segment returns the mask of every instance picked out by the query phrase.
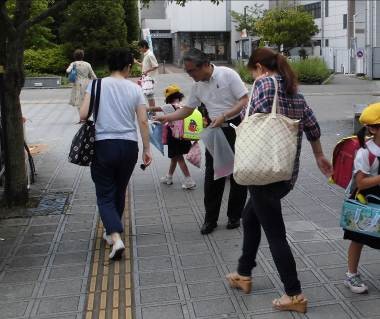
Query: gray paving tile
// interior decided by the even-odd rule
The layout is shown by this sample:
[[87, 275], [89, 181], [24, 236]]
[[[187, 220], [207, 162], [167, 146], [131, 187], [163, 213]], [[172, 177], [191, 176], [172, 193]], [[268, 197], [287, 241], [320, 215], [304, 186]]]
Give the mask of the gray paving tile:
[[172, 268], [172, 262], [170, 257], [150, 257], [152, 258], [148, 258], [140, 259], [138, 261], [138, 267], [139, 271], [151, 271], [159, 269], [163, 269], [167, 270]]
[[308, 308], [308, 313], [307, 311], [306, 317], [310, 319], [344, 319], [351, 318], [350, 314], [346, 312], [340, 304], [332, 304], [334, 305], [313, 306]]
[[34, 283], [28, 283], [26, 284], [16, 284], [18, 285], [10, 284], [0, 284], [0, 303], [3, 303], [15, 301], [15, 300], [24, 298], [28, 298], [32, 296], [33, 290], [36, 284]]
[[236, 311], [234, 306], [229, 298], [219, 298], [217, 299], [206, 300], [198, 301], [194, 301], [193, 304], [194, 309], [196, 316], [204, 316], [225, 315], [228, 319], [228, 314], [232, 314]]
[[71, 241], [65, 241], [60, 243], [58, 247], [58, 253], [74, 252], [79, 251], [87, 252], [90, 250], [89, 246], [93, 243], [89, 241], [85, 241], [73, 240]]
[[205, 242], [203, 241], [199, 242], [191, 243], [183, 243], [177, 244], [177, 248], [179, 253], [180, 254], [199, 253], [208, 251], [208, 248]]
[[164, 234], [165, 232], [163, 225], [145, 225], [143, 226], [137, 226], [136, 229], [136, 234]]
[[57, 216], [51, 215], [49, 216], [40, 216], [32, 217], [31, 221], [31, 225], [45, 225], [54, 224], [58, 224], [61, 219], [61, 216]]
[[177, 287], [175, 286], [170, 286], [168, 287], [161, 287], [157, 288], [141, 289], [140, 292], [140, 300], [142, 304], [157, 303], [161, 303], [167, 301], [174, 301], [179, 300], [179, 296]]
[[139, 285], [143, 287], [146, 286], [151, 286], [167, 284], [173, 284], [177, 281], [175, 279], [174, 272], [172, 271], [158, 271], [156, 272], [148, 272], [150, 273], [140, 272], [139, 275]]
[[168, 255], [170, 254], [169, 249], [167, 245], [162, 245], [158, 246], [154, 246], [138, 247], [137, 249], [137, 253], [138, 257], [144, 257], [159, 256]]
[[85, 231], [82, 231], [84, 230], [77, 232], [67, 232], [63, 233], [63, 235], [61, 239], [61, 241], [65, 241], [80, 240], [90, 240], [91, 234], [91, 230], [89, 229]]
[[202, 268], [185, 269], [183, 270], [185, 277], [186, 281], [198, 281], [211, 280], [215, 279], [220, 278], [220, 274], [217, 268], [218, 267], [200, 267]]
[[205, 282], [193, 284], [189, 284], [187, 285], [189, 290], [190, 296], [192, 298], [196, 298], [210, 296], [214, 296], [223, 295], [227, 294], [227, 290], [225, 287], [224, 283], [221, 281], [216, 281], [214, 282]]
[[272, 292], [268, 293], [254, 294], [248, 295], [244, 295], [240, 297], [243, 304], [247, 311], [253, 312], [264, 311], [271, 311], [272, 309], [272, 300], [281, 296], [277, 293]]
[[366, 317], [377, 316], [380, 312], [380, 299], [378, 298], [379, 299], [364, 300], [362, 301], [352, 302], [352, 305], [359, 311], [361, 315]]
[[43, 296], [48, 296], [71, 295], [76, 294], [81, 291], [81, 289], [83, 285], [83, 281], [79, 279], [64, 279], [66, 280], [54, 281], [48, 281], [43, 291]]
[[293, 319], [295, 318], [292, 313], [288, 312], [274, 312], [272, 313], [268, 312], [262, 315], [256, 314], [255, 314], [248, 317], [248, 318], [253, 319]]
[[314, 301], [312, 302], [327, 301], [331, 301], [335, 299], [335, 298], [331, 293], [325, 286], [316, 286], [312, 287], [304, 287], [303, 290], [304, 294], [306, 295], [308, 299]]
[[33, 234], [40, 234], [51, 233], [55, 233], [57, 229], [57, 225], [55, 224], [51, 225], [39, 225], [33, 226], [33, 225], [28, 228], [26, 232], [26, 235]]
[[28, 305], [28, 302], [24, 301], [20, 301], [18, 302], [3, 304], [1, 304], [0, 319], [9, 319], [18, 317], [22, 317], [25, 313]]
[[180, 256], [181, 264], [184, 267], [189, 267], [204, 266], [216, 264], [214, 260], [210, 254], [199, 254], [197, 255], [188, 255]]
[[84, 275], [85, 265], [86, 264], [79, 264], [77, 265], [70, 265], [54, 267], [49, 268], [49, 274], [48, 278], [50, 279], [54, 279], [69, 278], [81, 277]]
[[328, 254], [322, 254], [318, 255], [310, 256], [309, 257], [313, 262], [316, 266], [321, 267], [321, 266], [338, 265], [344, 264], [347, 261], [342, 256], [338, 255], [335, 253], [330, 253]]
[[46, 234], [36, 234], [25, 236], [21, 243], [22, 245], [35, 244], [44, 244], [48, 242], [52, 242], [53, 239], [55, 234], [53, 233], [50, 233]]
[[166, 305], [151, 307], [143, 307], [142, 310], [142, 317], [145, 319], [163, 319], [161, 318], [170, 319], [180, 319], [184, 318], [184, 317], [181, 305], [177, 304], [173, 305]]
[[137, 246], [144, 245], [148, 245], [161, 244], [166, 243], [166, 236], [162, 234], [150, 234], [148, 235], [138, 235], [136, 236], [136, 240]]
[[37, 269], [32, 269], [16, 271], [12, 270], [2, 271], [3, 275], [0, 281], [0, 283], [14, 283], [12, 284], [31, 282], [37, 281], [41, 272], [41, 268], [35, 268]]
[[380, 263], [373, 263], [375, 264], [370, 264], [362, 265], [362, 268], [366, 269], [374, 278], [380, 278]]
[[71, 253], [57, 254], [56, 255], [54, 259], [53, 264], [55, 266], [67, 264], [72, 264], [83, 263], [86, 261], [87, 257], [87, 253], [83, 252], [73, 252], [75, 253]]
[[16, 257], [12, 258], [9, 264], [10, 269], [11, 268], [24, 268], [39, 267], [43, 266], [46, 262], [47, 261], [47, 257], [43, 256], [35, 256], [37, 257], [31, 256], [23, 256], [21, 257]]
[[49, 242], [48, 244], [28, 245], [23, 245], [18, 247], [15, 255], [18, 256], [38, 255], [47, 255], [51, 246], [51, 245]]
[[67, 312], [74, 311], [78, 311], [79, 297], [57, 297], [53, 298], [45, 298], [40, 300], [37, 313], [40, 314], [51, 314]]
[[299, 248], [303, 253], [308, 254], [328, 253], [329, 252], [336, 251], [336, 248], [332, 247], [327, 241], [318, 241], [316, 242], [306, 242], [296, 243], [295, 246]]

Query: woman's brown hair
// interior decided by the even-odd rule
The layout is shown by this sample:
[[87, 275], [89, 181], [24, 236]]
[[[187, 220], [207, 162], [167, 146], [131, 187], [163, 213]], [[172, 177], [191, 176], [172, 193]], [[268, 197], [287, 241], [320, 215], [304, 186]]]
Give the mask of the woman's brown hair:
[[286, 58], [282, 55], [268, 48], [257, 48], [252, 54], [249, 59], [247, 67], [252, 70], [257, 70], [257, 62], [268, 69], [268, 70], [277, 72], [279, 74], [284, 78], [285, 82], [286, 90], [286, 94], [293, 95], [297, 93], [297, 76], [291, 68]]
[[84, 56], [84, 50], [78, 49], [77, 48], [74, 52], [73, 56], [75, 61], [79, 61], [83, 60]]

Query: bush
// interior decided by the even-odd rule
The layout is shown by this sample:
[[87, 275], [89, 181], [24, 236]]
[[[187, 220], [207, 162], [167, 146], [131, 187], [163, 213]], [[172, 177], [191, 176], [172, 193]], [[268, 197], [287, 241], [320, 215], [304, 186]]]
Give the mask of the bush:
[[244, 63], [239, 61], [234, 64], [234, 68], [235, 70], [240, 76], [243, 81], [243, 82], [252, 84], [253, 82], [254, 81], [250, 72], [247, 68], [247, 67]]
[[[102, 78], [106, 77], [110, 75], [110, 73], [106, 65], [102, 67], [99, 67], [95, 68], [94, 72], [98, 78]], [[129, 77], [140, 77], [141, 75], [141, 68], [139, 65], [135, 64], [134, 64], [129, 75]]]
[[29, 49], [25, 50], [24, 55], [24, 65], [25, 71], [27, 76], [35, 76], [44, 74], [57, 75], [64, 75], [67, 68], [70, 62], [65, 53], [63, 46], [54, 46], [56, 47], [35, 50], [33, 49]]
[[299, 82], [308, 84], [317, 83], [321, 84], [321, 83], [328, 78], [331, 73], [327, 65], [323, 59], [319, 58], [309, 58], [301, 60], [290, 62], [293, 69], [296, 73], [298, 77]]

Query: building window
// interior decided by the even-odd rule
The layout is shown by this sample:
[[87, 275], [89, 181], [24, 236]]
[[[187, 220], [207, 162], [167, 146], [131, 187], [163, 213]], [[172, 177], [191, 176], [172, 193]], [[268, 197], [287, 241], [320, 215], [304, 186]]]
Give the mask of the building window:
[[316, 3], [312, 3], [304, 5], [302, 7], [306, 12], [310, 13], [313, 17], [315, 19], [321, 18], [321, 2], [314, 2]]
[[329, 40], [327, 39], [325, 39], [325, 47], [328, 47], [329, 45]]
[[325, 17], [328, 17], [329, 15], [329, 1], [327, 0], [325, 0]]
[[347, 14], [343, 14], [343, 29], [347, 29]]

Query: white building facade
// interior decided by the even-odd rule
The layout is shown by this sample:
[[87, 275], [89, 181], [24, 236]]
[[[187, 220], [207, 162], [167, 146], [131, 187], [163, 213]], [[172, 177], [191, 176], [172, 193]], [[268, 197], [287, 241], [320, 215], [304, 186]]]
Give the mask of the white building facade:
[[248, 37], [242, 38], [240, 32], [235, 31], [235, 24], [231, 18], [231, 10], [243, 13], [245, 7], [252, 6], [259, 4], [266, 10], [269, 6], [269, 0], [263, 0], [254, 1], [250, 0], [243, 1], [239, 0], [226, 0], [217, 5], [213, 4], [209, 1], [192, 0], [186, 3], [185, 8], [168, 1], [157, 1], [153, 2], [148, 9], [144, 8], [141, 11], [141, 22], [142, 28], [149, 28], [151, 33], [154, 51], [159, 60], [165, 60], [181, 66], [183, 53], [190, 48], [194, 47], [199, 49], [208, 54], [211, 60], [217, 63], [229, 63], [234, 60], [243, 55], [247, 57], [251, 51], [251, 47], [252, 39]]
[[[366, 74], [369, 78], [380, 78], [380, 0], [270, 0], [270, 8], [278, 6], [301, 6], [313, 15], [314, 19], [320, 30], [318, 34], [313, 37], [312, 42], [312, 46], [308, 52], [313, 55], [322, 55], [328, 64], [330, 68], [337, 72]], [[298, 55], [293, 49], [293, 54]]]

